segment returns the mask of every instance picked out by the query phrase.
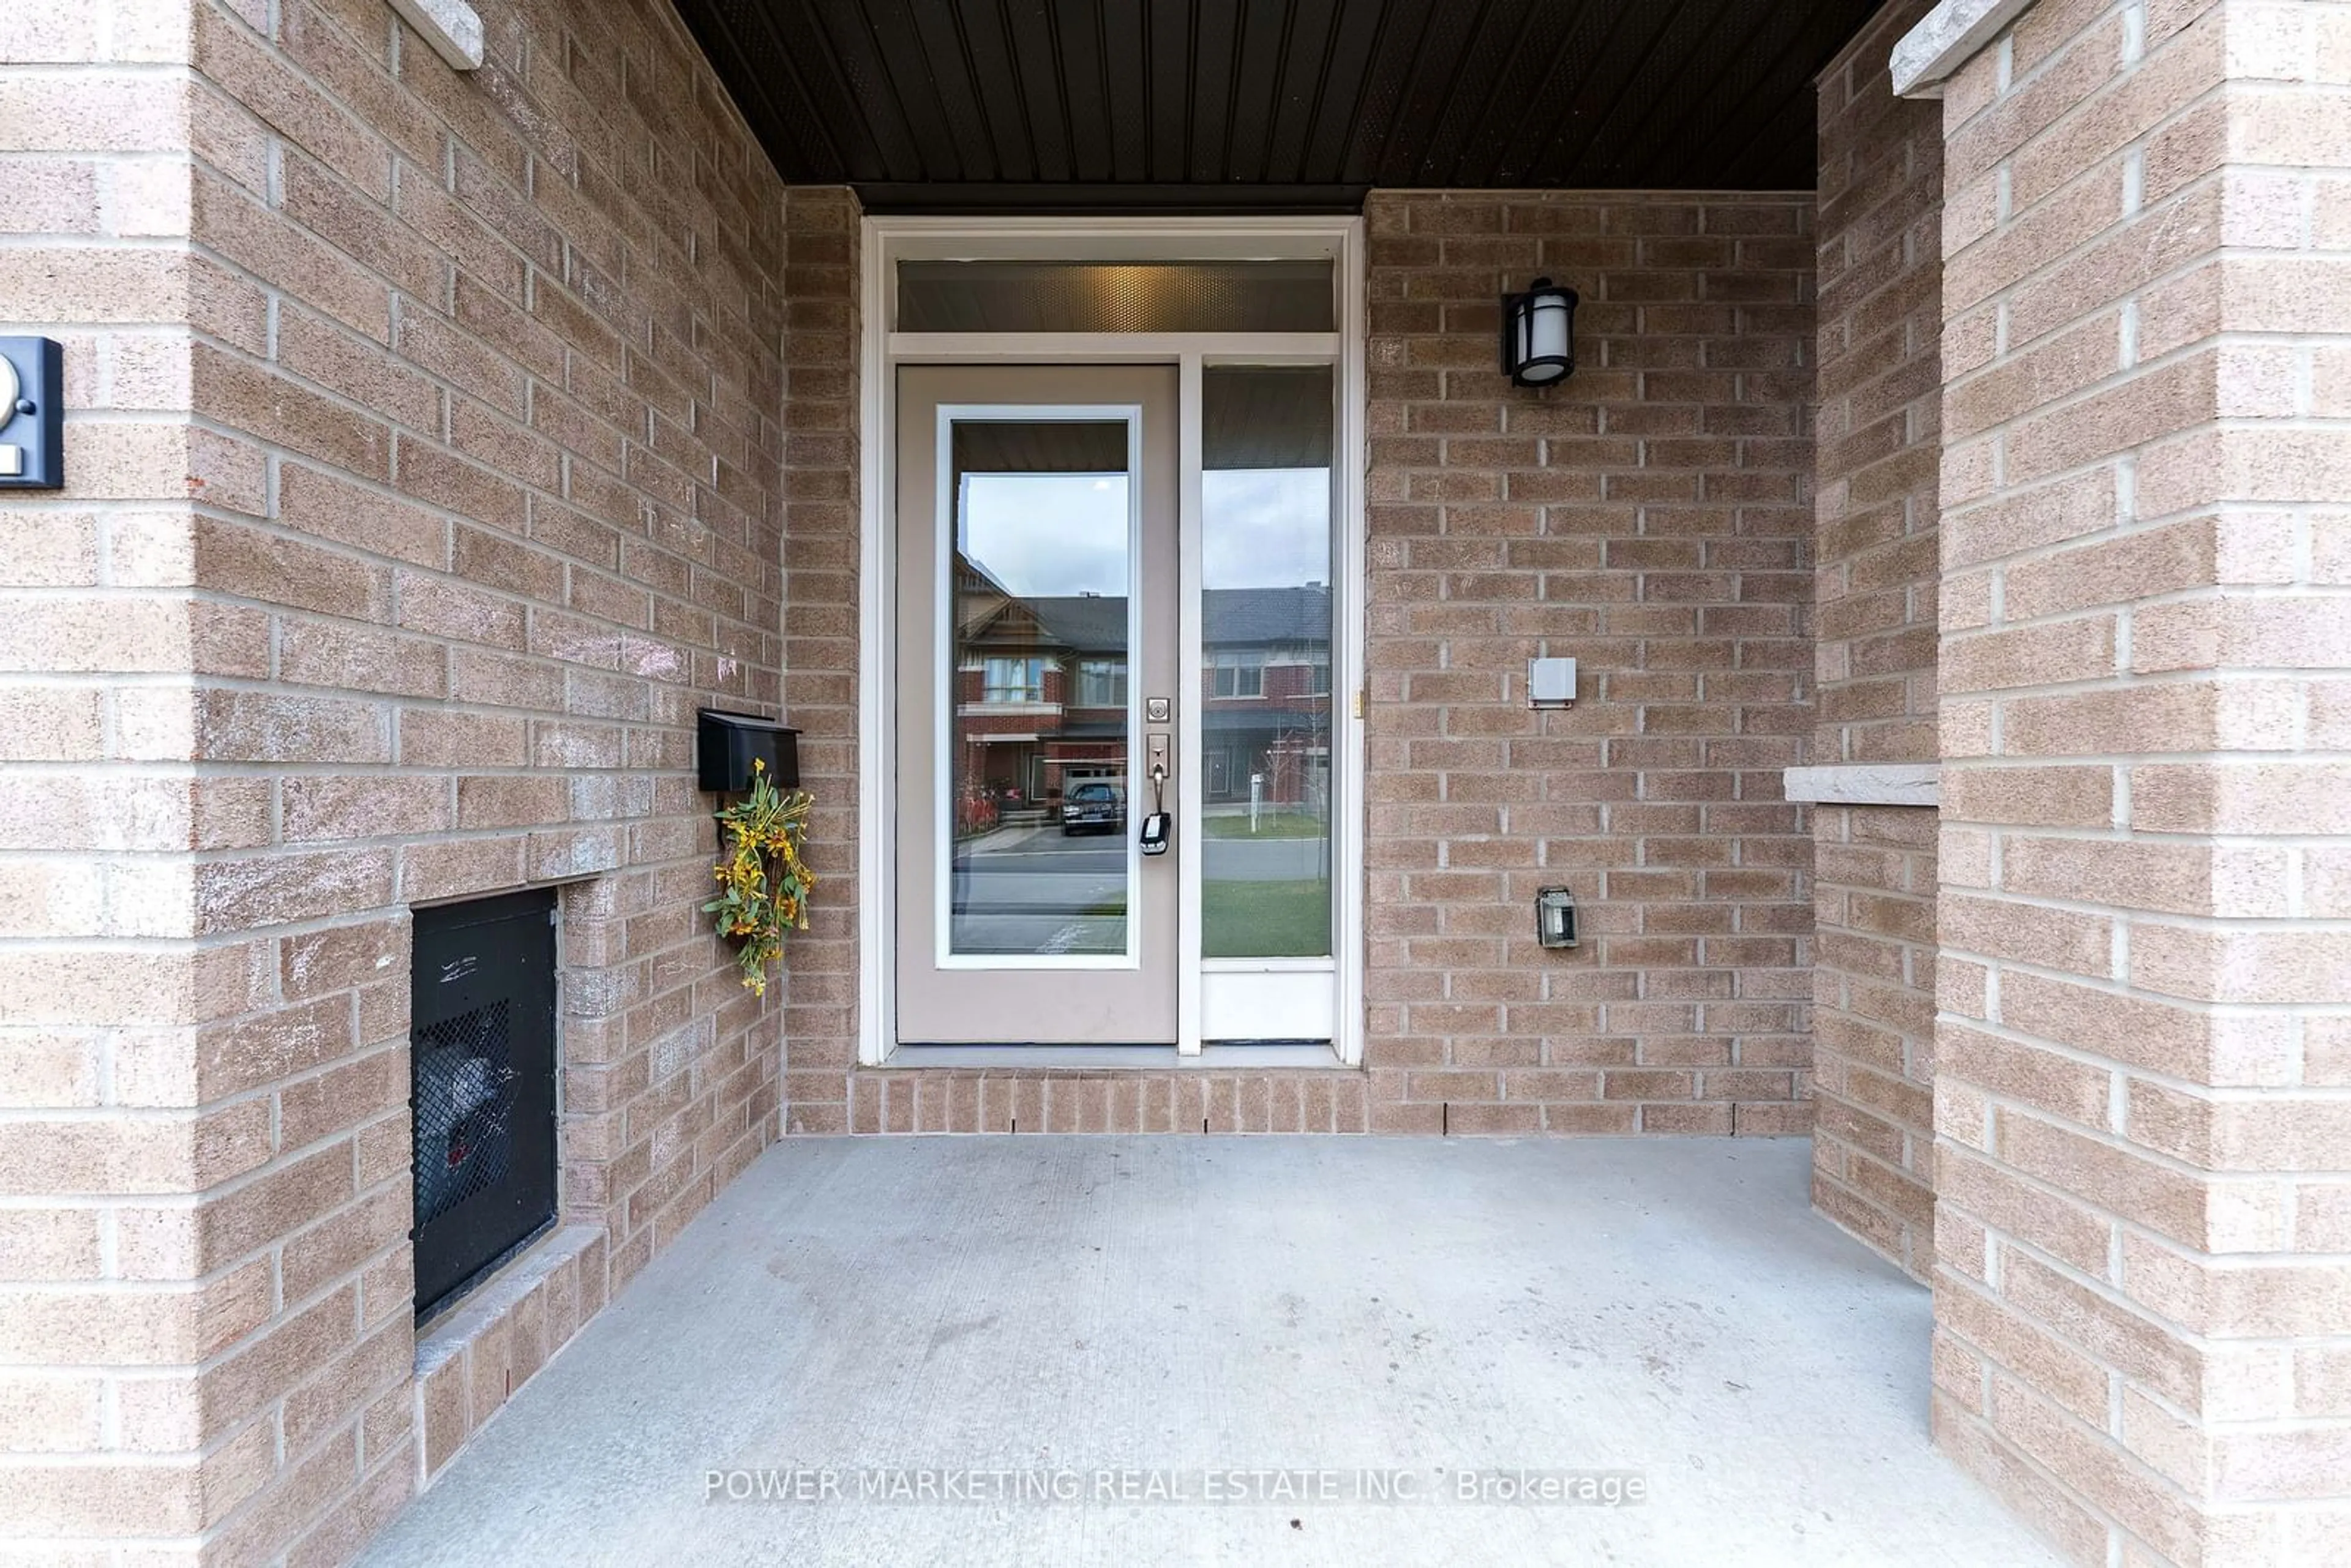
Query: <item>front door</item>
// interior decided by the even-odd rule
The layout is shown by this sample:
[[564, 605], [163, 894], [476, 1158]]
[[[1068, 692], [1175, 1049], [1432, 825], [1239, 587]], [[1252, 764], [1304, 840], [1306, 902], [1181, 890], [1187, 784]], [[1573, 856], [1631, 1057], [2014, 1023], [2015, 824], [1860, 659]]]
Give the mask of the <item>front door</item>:
[[1144, 831], [1154, 812], [1178, 812], [1178, 674], [1177, 369], [1146, 365], [902, 367], [897, 375], [897, 1030], [900, 1043], [1174, 1044], [1177, 1040], [1178, 897], [1192, 846], [1172, 831], [1161, 853], [1144, 853]]

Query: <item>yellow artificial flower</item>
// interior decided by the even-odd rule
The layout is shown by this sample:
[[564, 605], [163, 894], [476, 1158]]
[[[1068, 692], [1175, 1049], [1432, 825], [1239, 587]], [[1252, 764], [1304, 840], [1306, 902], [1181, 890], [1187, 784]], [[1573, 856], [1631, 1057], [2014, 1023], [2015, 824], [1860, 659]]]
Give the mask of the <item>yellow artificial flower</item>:
[[779, 792], [768, 776], [763, 761], [757, 761], [748, 796], [716, 813], [727, 845], [712, 873], [721, 894], [703, 906], [715, 916], [720, 936], [739, 942], [737, 956], [745, 988], [764, 998], [768, 978], [765, 966], [782, 956], [785, 931], [809, 929], [806, 895], [818, 881], [807, 867], [800, 847], [813, 803], [807, 791]]

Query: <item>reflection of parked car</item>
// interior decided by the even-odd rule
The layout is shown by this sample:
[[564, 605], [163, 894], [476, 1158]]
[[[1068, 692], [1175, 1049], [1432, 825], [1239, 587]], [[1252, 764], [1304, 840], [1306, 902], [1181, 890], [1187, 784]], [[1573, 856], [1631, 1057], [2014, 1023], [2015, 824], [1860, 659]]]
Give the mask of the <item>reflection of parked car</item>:
[[1123, 790], [1105, 782], [1081, 782], [1070, 788], [1061, 807], [1061, 831], [1066, 837], [1083, 831], [1117, 832], [1124, 829], [1125, 816]]

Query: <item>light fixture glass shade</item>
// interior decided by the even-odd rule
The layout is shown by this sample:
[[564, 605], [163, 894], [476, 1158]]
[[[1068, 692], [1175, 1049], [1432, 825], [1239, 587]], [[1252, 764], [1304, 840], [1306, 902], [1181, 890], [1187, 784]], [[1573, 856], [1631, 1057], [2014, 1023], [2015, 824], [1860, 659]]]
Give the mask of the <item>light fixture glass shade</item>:
[[1564, 379], [1573, 372], [1573, 316], [1580, 297], [1573, 289], [1555, 285], [1549, 277], [1538, 277], [1526, 293], [1505, 296], [1502, 300], [1501, 369], [1516, 385], [1546, 386]]
[[1530, 364], [1551, 368], [1545, 361], [1556, 361], [1563, 362], [1568, 356], [1570, 313], [1564, 298], [1557, 292], [1542, 292], [1535, 296], [1528, 315], [1531, 340], [1526, 359]]

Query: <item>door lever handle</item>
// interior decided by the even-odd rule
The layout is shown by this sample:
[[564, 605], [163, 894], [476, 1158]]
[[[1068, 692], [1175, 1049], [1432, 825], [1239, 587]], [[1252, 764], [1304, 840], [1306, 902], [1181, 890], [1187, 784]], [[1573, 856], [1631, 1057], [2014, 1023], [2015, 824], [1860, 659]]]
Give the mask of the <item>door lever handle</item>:
[[1164, 732], [1154, 732], [1146, 737], [1146, 753], [1149, 775], [1154, 791], [1153, 809], [1144, 819], [1140, 843], [1141, 852], [1147, 857], [1166, 853], [1171, 834], [1172, 819], [1165, 806], [1165, 788], [1171, 773], [1171, 737]]

